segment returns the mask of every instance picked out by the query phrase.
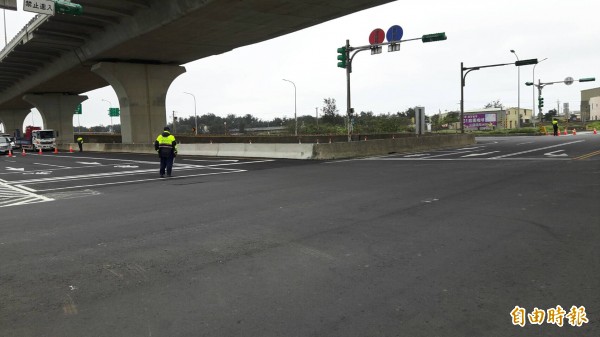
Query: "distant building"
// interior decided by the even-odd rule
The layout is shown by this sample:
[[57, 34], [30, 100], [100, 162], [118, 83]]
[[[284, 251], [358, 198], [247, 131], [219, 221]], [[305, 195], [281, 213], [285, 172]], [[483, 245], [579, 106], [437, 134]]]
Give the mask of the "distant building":
[[[506, 112], [507, 120], [506, 118], [507, 123], [505, 127], [508, 129], [512, 129], [517, 127], [518, 125], [517, 121], [518, 117], [518, 113], [517, 113], [519, 109], [517, 107], [507, 108]], [[521, 127], [524, 124], [528, 124], [532, 123], [532, 109], [527, 109], [521, 108], [520, 111]]]
[[[586, 121], [593, 120], [600, 120], [600, 112], [598, 112], [599, 107], [596, 105], [599, 103], [598, 100], [600, 97], [600, 87], [596, 88], [584, 90], [581, 91], [581, 116], [582, 120]], [[592, 114], [592, 108], [595, 109], [595, 114]]]
[[589, 119], [587, 120], [594, 121], [600, 120], [600, 96], [596, 96], [598, 97], [593, 97], [589, 99], [589, 110], [590, 108], [589, 115]]

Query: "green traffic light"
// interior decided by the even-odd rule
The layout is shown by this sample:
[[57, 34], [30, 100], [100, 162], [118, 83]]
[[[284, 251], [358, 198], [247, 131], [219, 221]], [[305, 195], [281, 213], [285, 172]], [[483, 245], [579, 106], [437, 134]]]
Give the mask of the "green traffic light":
[[337, 54], [338, 52], [337, 59], [338, 61], [337, 66], [341, 68], [346, 68], [347, 66], [347, 58], [346, 47], [339, 47], [341, 48], [337, 48]]

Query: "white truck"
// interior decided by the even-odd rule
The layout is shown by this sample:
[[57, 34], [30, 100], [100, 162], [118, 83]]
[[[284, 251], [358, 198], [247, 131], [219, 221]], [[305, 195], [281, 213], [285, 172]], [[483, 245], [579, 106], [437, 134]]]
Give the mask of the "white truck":
[[40, 150], [54, 150], [56, 147], [56, 141], [57, 133], [55, 130], [47, 129], [42, 130], [41, 128], [28, 126], [23, 137], [18, 137], [16, 140], [16, 145], [26, 150], [36, 151]]

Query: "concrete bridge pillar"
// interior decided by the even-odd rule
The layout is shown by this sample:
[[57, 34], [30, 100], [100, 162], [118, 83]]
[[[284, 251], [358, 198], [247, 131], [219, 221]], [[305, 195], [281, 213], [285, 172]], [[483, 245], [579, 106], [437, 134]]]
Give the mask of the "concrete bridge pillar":
[[121, 125], [122, 143], [127, 144], [135, 143], [152, 144], [167, 123], [165, 102], [168, 89], [174, 79], [185, 72], [185, 67], [173, 65], [160, 65], [146, 64], [101, 62], [92, 66], [92, 71], [106, 80], [113, 88], [118, 96], [121, 113]]
[[0, 110], [0, 120], [4, 125], [4, 129], [6, 133], [13, 135], [16, 129], [20, 129], [23, 133], [23, 125], [26, 117], [31, 111], [28, 109], [16, 109], [14, 110]]
[[56, 93], [51, 93], [47, 94], [26, 94], [22, 98], [36, 107], [42, 116], [43, 122], [43, 128], [52, 129], [58, 132], [57, 144], [68, 144], [74, 142], [73, 116], [77, 106], [88, 98], [87, 96]]

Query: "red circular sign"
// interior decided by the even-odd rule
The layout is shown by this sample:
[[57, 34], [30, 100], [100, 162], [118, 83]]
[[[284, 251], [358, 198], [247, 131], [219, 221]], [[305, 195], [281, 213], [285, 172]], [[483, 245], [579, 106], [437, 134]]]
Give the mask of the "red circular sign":
[[376, 44], [382, 43], [384, 40], [386, 36], [385, 32], [381, 29], [380, 30], [379, 28], [372, 31], [369, 37], [369, 42], [371, 45]]

